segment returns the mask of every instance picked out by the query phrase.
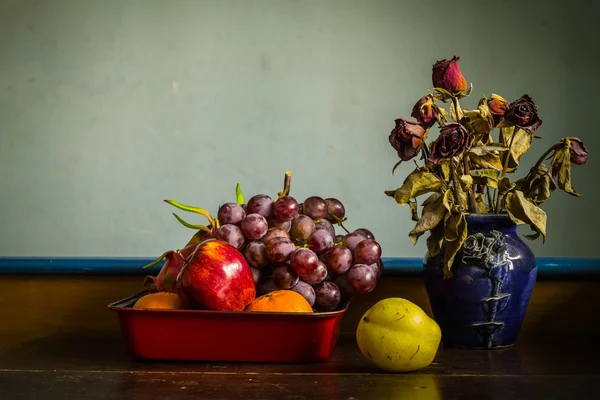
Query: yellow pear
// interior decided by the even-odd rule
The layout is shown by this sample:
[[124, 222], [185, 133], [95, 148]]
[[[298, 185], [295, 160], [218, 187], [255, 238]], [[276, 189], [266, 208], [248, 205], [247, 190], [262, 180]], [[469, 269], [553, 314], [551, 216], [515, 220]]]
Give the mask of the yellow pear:
[[356, 340], [361, 353], [378, 367], [389, 372], [408, 372], [424, 368], [430, 365], [437, 353], [441, 339], [441, 331], [439, 325], [432, 319], [418, 306], [408, 300], [400, 298], [387, 298], [376, 303], [364, 314], [358, 325], [356, 333]]

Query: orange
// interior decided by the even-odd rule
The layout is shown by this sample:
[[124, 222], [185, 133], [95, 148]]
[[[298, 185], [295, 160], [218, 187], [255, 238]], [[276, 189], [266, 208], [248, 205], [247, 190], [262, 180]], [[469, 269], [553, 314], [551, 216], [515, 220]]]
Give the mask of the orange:
[[156, 293], [151, 293], [144, 296], [137, 300], [133, 307], [133, 308], [156, 309], [182, 309], [182, 304], [178, 295], [174, 293], [164, 292], [158, 292]]
[[313, 310], [309, 303], [303, 296], [296, 292], [291, 290], [278, 290], [266, 294], [256, 298], [246, 307], [245, 311], [277, 312], [313, 312]]

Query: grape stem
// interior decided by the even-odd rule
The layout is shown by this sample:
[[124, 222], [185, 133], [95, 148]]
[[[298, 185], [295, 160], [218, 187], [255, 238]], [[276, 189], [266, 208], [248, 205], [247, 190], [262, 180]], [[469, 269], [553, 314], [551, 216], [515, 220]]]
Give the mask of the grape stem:
[[346, 233], [350, 233], [350, 232], [343, 224], [343, 222], [344, 220], [336, 216], [331, 213], [327, 213], [333, 218], [334, 218], [338, 225], [342, 227], [346, 232]]
[[278, 193], [278, 197], [280, 198], [289, 195], [290, 191], [291, 181], [291, 174], [292, 174], [291, 170], [289, 170], [285, 173], [284, 180], [284, 186], [283, 190]]

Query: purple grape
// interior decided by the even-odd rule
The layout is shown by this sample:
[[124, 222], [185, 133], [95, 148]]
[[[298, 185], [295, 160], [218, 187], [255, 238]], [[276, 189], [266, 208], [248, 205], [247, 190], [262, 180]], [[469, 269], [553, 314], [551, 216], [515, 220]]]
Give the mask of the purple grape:
[[271, 197], [267, 195], [263, 194], [259, 194], [252, 197], [248, 202], [246, 206], [246, 212], [249, 214], [253, 213], [257, 213], [261, 215], [266, 218], [273, 216], [273, 201]]
[[348, 271], [353, 264], [353, 260], [352, 255], [350, 250], [344, 246], [335, 246], [332, 250], [327, 256], [327, 261], [326, 263], [327, 267], [337, 274], [342, 274]]
[[339, 288], [341, 293], [342, 299], [346, 300], [352, 298], [356, 293], [350, 283], [348, 279], [348, 274], [344, 273], [337, 276], [334, 280], [334, 282]]
[[249, 213], [241, 222], [241, 229], [246, 238], [251, 239], [259, 239], [263, 237], [266, 233], [268, 229], [268, 225], [265, 217], [257, 213]]
[[343, 219], [345, 216], [345, 208], [342, 203], [338, 200], [334, 198], [327, 198], [325, 200], [327, 204], [327, 214], [325, 218], [331, 222], [337, 222], [333, 216], [338, 217], [336, 218]]
[[313, 285], [323, 282], [327, 278], [328, 274], [327, 268], [323, 262], [319, 261], [317, 268], [310, 274], [305, 276], [300, 277], [303, 281]]
[[291, 253], [290, 259], [290, 263], [292, 267], [297, 274], [301, 276], [306, 276], [311, 274], [318, 266], [320, 261], [317, 255], [311, 250], [307, 248], [298, 248]]
[[290, 231], [291, 225], [291, 221], [282, 221], [275, 217], [268, 217], [267, 220], [269, 228], [280, 228], [288, 232]]
[[266, 245], [269, 241], [275, 237], [281, 237], [288, 238], [289, 240], [289, 236], [288, 232], [281, 228], [269, 228], [267, 232], [261, 239], [262, 242]]
[[332, 235], [326, 230], [317, 230], [312, 233], [308, 239], [309, 248], [318, 254], [325, 254], [331, 251], [334, 247], [334, 240]]
[[220, 240], [224, 241], [230, 244], [238, 249], [244, 244], [245, 239], [242, 230], [236, 225], [230, 224], [226, 224], [221, 226], [215, 231], [214, 238]]
[[302, 213], [314, 220], [324, 219], [327, 215], [327, 205], [326, 201], [322, 198], [317, 196], [312, 196], [303, 201]]
[[274, 204], [274, 209], [273, 207], [274, 214], [279, 220], [284, 221], [290, 221], [294, 219], [298, 214], [299, 206], [297, 202], [293, 197], [289, 196], [284, 196], [279, 198], [278, 198]]
[[266, 294], [274, 291], [279, 290], [279, 288], [275, 282], [271, 279], [268, 279], [261, 284], [259, 288], [259, 293], [262, 294]]
[[300, 280], [301, 281], [298, 281], [296, 285], [290, 289], [302, 295], [308, 302], [311, 306], [314, 306], [316, 297], [314, 288], [309, 284], [305, 282]]
[[377, 279], [375, 273], [372, 268], [367, 265], [363, 264], [354, 264], [348, 272], [348, 280], [353, 289], [358, 293], [362, 294], [370, 292], [375, 288]]
[[368, 265], [373, 270], [376, 275], [377, 280], [381, 275], [383, 271], [383, 263], [380, 258], [377, 262]]
[[367, 239], [362, 241], [357, 244], [354, 250], [354, 257], [355, 263], [360, 264], [367, 264], [367, 265], [375, 263], [376, 261], [380, 259], [382, 251], [380, 246], [377, 242], [372, 239]]
[[316, 230], [323, 229], [328, 231], [332, 236], [333, 237], [335, 237], [335, 229], [331, 223], [325, 219], [322, 219], [315, 222], [315, 226]]
[[367, 239], [375, 239], [374, 234], [369, 230], [365, 228], [360, 228], [355, 230], [355, 232], [357, 232], [361, 233], [367, 237]]
[[315, 230], [315, 224], [313, 220], [309, 217], [305, 215], [298, 215], [291, 221], [291, 225], [290, 234], [292, 238], [306, 240]]
[[343, 245], [347, 247], [352, 252], [354, 252], [354, 250], [358, 243], [362, 241], [367, 239], [365, 235], [361, 233], [357, 232], [351, 232], [353, 233], [346, 234], [343, 239]]
[[277, 285], [281, 289], [289, 289], [295, 286], [299, 279], [298, 275], [292, 268], [288, 263], [274, 263], [272, 266], [273, 273], [272, 274], [272, 279]]
[[316, 302], [317, 307], [321, 310], [326, 311], [334, 310], [339, 304], [341, 300], [341, 293], [339, 287], [334, 283], [330, 281], [324, 281], [314, 287], [315, 291], [316, 298]]
[[289, 260], [290, 256], [294, 250], [294, 246], [291, 240], [287, 238], [283, 237], [275, 237], [268, 242], [266, 246], [267, 255], [270, 260], [274, 262], [285, 262]]
[[267, 264], [269, 260], [267, 256], [266, 245], [260, 241], [254, 240], [249, 242], [246, 246], [244, 250], [244, 255], [250, 266], [257, 268], [261, 268]]
[[237, 225], [245, 218], [246, 214], [242, 206], [235, 203], [225, 203], [219, 208], [218, 213], [218, 218], [219, 222], [223, 225], [228, 224], [232, 224]]
[[251, 271], [254, 281], [255, 287], [258, 288], [262, 282], [262, 270], [257, 268], [251, 267]]

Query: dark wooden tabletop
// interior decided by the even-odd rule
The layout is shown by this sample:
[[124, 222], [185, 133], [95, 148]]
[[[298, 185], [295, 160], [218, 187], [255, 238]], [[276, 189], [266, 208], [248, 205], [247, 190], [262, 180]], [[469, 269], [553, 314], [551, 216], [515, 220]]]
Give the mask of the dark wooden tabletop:
[[512, 348], [491, 351], [483, 350], [440, 349], [433, 364], [427, 368], [413, 373], [399, 374], [386, 373], [375, 368], [359, 353], [352, 334], [343, 333], [330, 360], [322, 363], [300, 364], [254, 364], [138, 361], [128, 357], [119, 333], [112, 332], [62, 332], [31, 340], [0, 353], [0, 400], [34, 399], [83, 399], [87, 400], [138, 399], [370, 399], [563, 399], [571, 398], [590, 399], [599, 398], [600, 367], [597, 361], [600, 355], [600, 345], [595, 337], [583, 335], [567, 336], [525, 337]]

